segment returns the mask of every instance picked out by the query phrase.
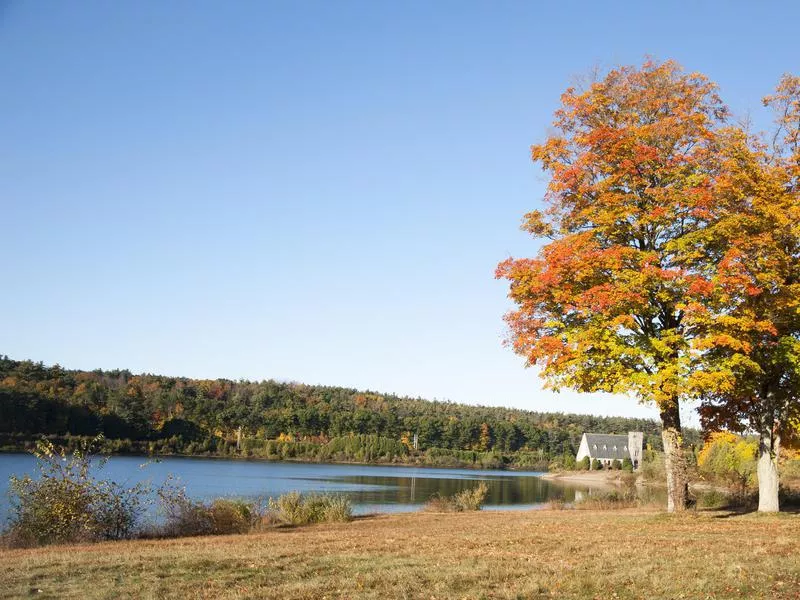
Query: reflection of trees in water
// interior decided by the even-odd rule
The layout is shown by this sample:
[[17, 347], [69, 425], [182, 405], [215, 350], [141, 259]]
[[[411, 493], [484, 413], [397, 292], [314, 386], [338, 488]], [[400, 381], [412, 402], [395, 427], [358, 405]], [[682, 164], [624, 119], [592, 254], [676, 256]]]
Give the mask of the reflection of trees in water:
[[388, 477], [359, 475], [336, 477], [336, 482], [370, 487], [366, 489], [347, 493], [355, 503], [384, 504], [414, 504], [423, 503], [435, 495], [449, 496], [474, 487], [482, 480], [489, 488], [486, 505], [505, 505], [545, 503], [551, 500], [558, 499], [569, 502], [574, 501], [576, 492], [587, 491], [589, 487], [574, 487], [566, 486], [536, 477], [511, 477], [442, 478], [420, 477]]

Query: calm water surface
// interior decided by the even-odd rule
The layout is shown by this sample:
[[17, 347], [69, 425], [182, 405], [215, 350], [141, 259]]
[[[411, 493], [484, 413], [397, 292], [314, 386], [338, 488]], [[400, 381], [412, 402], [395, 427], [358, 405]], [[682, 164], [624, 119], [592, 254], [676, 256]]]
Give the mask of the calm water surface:
[[[278, 496], [291, 491], [345, 494], [352, 500], [356, 513], [414, 511], [435, 494], [450, 495], [484, 481], [489, 487], [486, 509], [511, 509], [535, 507], [554, 499], [574, 500], [576, 495], [590, 491], [587, 486], [570, 486], [541, 479], [541, 473], [512, 471], [440, 469], [393, 466], [373, 466], [168, 457], [154, 461], [145, 457], [116, 456], [111, 458], [98, 475], [124, 484], [148, 481], [155, 486], [160, 485], [171, 475], [177, 478], [190, 497], [205, 500], [221, 497], [234, 497], [255, 500]], [[8, 480], [11, 475], [36, 474], [36, 458], [27, 454], [0, 454], [0, 515], [4, 522], [9, 509]]]

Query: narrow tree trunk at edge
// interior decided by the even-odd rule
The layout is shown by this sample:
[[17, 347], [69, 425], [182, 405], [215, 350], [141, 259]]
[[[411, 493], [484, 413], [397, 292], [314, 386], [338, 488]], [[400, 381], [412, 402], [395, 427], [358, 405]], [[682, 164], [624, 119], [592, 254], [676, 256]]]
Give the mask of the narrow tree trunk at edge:
[[778, 460], [780, 445], [780, 439], [778, 435], [768, 431], [762, 431], [759, 440], [759, 454], [757, 468], [759, 492], [758, 512], [779, 512], [779, 485]]
[[676, 512], [685, 510], [688, 505], [688, 484], [685, 460], [681, 443], [681, 429], [678, 405], [676, 400], [673, 406], [666, 407], [661, 409], [662, 431], [662, 438], [665, 456], [665, 467], [667, 483], [667, 512]]

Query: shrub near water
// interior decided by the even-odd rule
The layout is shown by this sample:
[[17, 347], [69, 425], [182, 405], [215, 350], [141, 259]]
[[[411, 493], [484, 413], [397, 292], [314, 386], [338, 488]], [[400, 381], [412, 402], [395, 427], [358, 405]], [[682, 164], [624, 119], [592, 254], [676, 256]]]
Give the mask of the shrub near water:
[[270, 498], [269, 507], [273, 519], [287, 525], [301, 525], [324, 522], [345, 522], [352, 519], [352, 507], [350, 502], [347, 498], [338, 496], [314, 494], [305, 496], [296, 491], [280, 496], [277, 500]]
[[218, 499], [213, 501], [210, 507], [210, 511], [213, 524], [213, 533], [220, 534], [247, 533], [252, 528], [258, 515], [258, 511], [254, 509], [254, 505], [240, 500], [222, 499]]
[[[274, 524], [300, 525], [323, 522], [344, 522], [352, 519], [352, 507], [348, 498], [329, 495], [304, 495], [294, 492], [269, 501], [269, 512], [260, 504], [237, 499], [216, 499], [210, 502], [194, 500], [171, 477], [155, 490], [150, 485], [142, 483], [127, 488], [112, 481], [96, 479], [91, 472], [103, 467], [108, 458], [92, 458], [92, 450], [104, 441], [99, 437], [84, 443], [70, 454], [64, 449], [57, 450], [49, 440], [40, 441], [34, 454], [38, 459], [39, 478], [10, 477], [11, 515], [8, 529], [0, 537], [0, 546], [25, 547], [58, 543], [73, 543], [148, 537], [179, 537], [209, 535], [240, 534]], [[163, 521], [159, 523], [143, 523], [141, 518], [154, 502], [154, 495], [159, 499]]]
[[488, 487], [485, 482], [480, 482], [479, 485], [473, 488], [464, 490], [453, 495], [445, 497], [435, 496], [429, 499], [423, 509], [429, 512], [455, 512], [476, 511], [480, 510], [488, 494]]
[[160, 537], [179, 537], [205, 535], [219, 535], [243, 533], [249, 532], [261, 518], [261, 511], [256, 504], [236, 499], [215, 499], [210, 504], [188, 498], [184, 488], [177, 487], [171, 480], [157, 491], [165, 521], [160, 527], [156, 527], [151, 533]]
[[9, 529], [5, 536], [6, 544], [24, 546], [129, 538], [135, 534], [139, 521], [147, 506], [148, 485], [140, 484], [127, 488], [114, 482], [96, 479], [91, 472], [93, 466], [98, 469], [103, 467], [107, 459], [103, 458], [92, 464], [91, 451], [102, 442], [100, 437], [84, 443], [70, 455], [63, 449], [57, 450], [49, 440], [38, 441], [34, 455], [39, 459], [37, 466], [40, 473], [38, 478], [11, 476], [10, 489], [12, 509]]

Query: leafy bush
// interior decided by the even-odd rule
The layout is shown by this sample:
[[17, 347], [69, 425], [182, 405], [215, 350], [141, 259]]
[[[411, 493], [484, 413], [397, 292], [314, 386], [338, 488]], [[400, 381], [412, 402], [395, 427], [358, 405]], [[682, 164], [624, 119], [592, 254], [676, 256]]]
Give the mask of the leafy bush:
[[633, 472], [633, 464], [630, 458], [627, 457], [622, 460], [621, 467], [622, 470], [628, 472]]
[[578, 462], [578, 468], [582, 470], [590, 470], [591, 466], [591, 464], [589, 456], [586, 456]]
[[618, 459], [614, 459], [611, 464], [611, 469], [616, 470], [620, 470], [622, 467], [622, 463]]
[[204, 504], [188, 498], [183, 488], [179, 488], [168, 482], [165, 486], [158, 490], [158, 494], [165, 520], [162, 526], [156, 529], [156, 535], [167, 537], [179, 537], [208, 535], [213, 532], [214, 524], [210, 512]]
[[575, 470], [577, 466], [574, 454], [570, 451], [566, 451], [560, 455], [555, 456], [548, 465], [548, 470], [551, 472], [558, 472], [568, 470]]
[[456, 512], [475, 511], [480, 510], [488, 494], [488, 487], [485, 482], [480, 482], [476, 487], [469, 489], [463, 490], [451, 496], [442, 496], [436, 495], [432, 496], [424, 506], [424, 510], [430, 512]]
[[591, 459], [591, 470], [600, 470], [602, 469], [602, 465], [599, 460], [595, 459]]
[[269, 509], [275, 513], [278, 521], [286, 524], [295, 525], [304, 524], [308, 522], [308, 511], [304, 505], [303, 496], [297, 491], [280, 496], [277, 500], [269, 499]]
[[216, 499], [211, 504], [209, 508], [213, 525], [213, 534], [223, 534], [246, 533], [251, 529], [258, 516], [258, 512], [252, 504], [240, 500], [228, 499]]
[[481, 509], [488, 495], [488, 487], [486, 483], [480, 482], [477, 486], [471, 489], [464, 490], [454, 495], [453, 498], [458, 511], [476, 511]]
[[576, 463], [575, 456], [571, 451], [566, 451], [563, 455], [562, 461], [565, 469], [568, 470], [574, 470], [576, 467]]
[[281, 496], [276, 500], [269, 498], [269, 508], [273, 520], [288, 525], [301, 525], [324, 522], [345, 522], [352, 519], [352, 505], [346, 497], [323, 494], [314, 494], [305, 496], [295, 491]]
[[324, 506], [322, 517], [324, 522], [347, 522], [352, 520], [352, 504], [347, 498], [340, 496], [330, 496]]
[[161, 527], [155, 529], [155, 534], [162, 537], [182, 537], [204, 535], [219, 535], [247, 533], [260, 521], [262, 512], [257, 505], [236, 499], [215, 499], [209, 504], [191, 499], [186, 496], [185, 489], [177, 487], [171, 480], [158, 490], [165, 521]]
[[709, 479], [728, 484], [740, 494], [746, 494], [747, 489], [755, 485], [757, 465], [756, 457], [757, 451], [757, 441], [750, 439], [746, 439], [729, 432], [715, 432], [709, 436], [698, 456], [697, 462], [700, 473]]
[[93, 440], [84, 442], [70, 454], [63, 448], [59, 450], [48, 440], [39, 440], [34, 454], [38, 459], [37, 468], [40, 473], [38, 478], [12, 476], [10, 480], [11, 510], [10, 526], [6, 538], [12, 545], [23, 546], [130, 538], [134, 535], [140, 518], [145, 511], [149, 489], [144, 483], [127, 488], [114, 482], [96, 479], [91, 473], [93, 465], [97, 470], [103, 467], [107, 459], [99, 459], [92, 463], [92, 450], [104, 441], [99, 436]]

